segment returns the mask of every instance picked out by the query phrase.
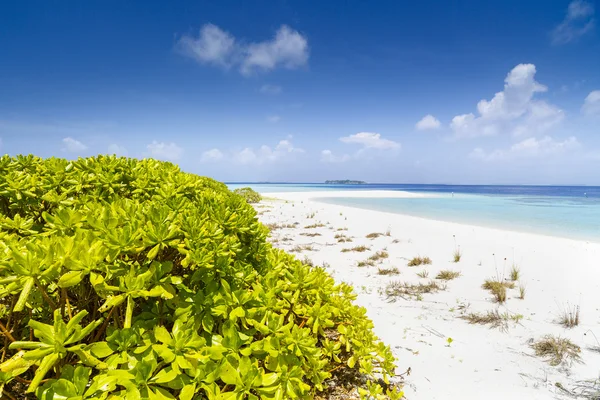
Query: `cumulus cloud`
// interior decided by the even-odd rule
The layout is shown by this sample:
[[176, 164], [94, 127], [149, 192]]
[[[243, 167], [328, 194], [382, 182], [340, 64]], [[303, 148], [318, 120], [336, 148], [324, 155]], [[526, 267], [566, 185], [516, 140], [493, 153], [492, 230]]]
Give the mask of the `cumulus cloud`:
[[183, 149], [174, 143], [173, 142], [169, 143], [154, 141], [147, 145], [147, 149], [150, 153], [152, 157], [163, 160], [172, 161], [176, 161], [180, 159], [183, 153]]
[[585, 99], [582, 108], [582, 112], [586, 115], [590, 116], [594, 115], [596, 116], [600, 116], [600, 90], [591, 91]]
[[304, 153], [303, 149], [295, 147], [290, 140], [282, 140], [273, 148], [264, 144], [258, 150], [248, 147], [234, 154], [233, 159], [239, 163], [244, 164], [262, 164], [279, 161], [294, 154]]
[[281, 119], [281, 117], [277, 115], [272, 115], [267, 117], [267, 121], [271, 123], [276, 123], [280, 121]]
[[540, 139], [533, 137], [524, 140], [514, 144], [508, 150], [502, 150], [498, 149], [488, 152], [479, 147], [474, 149], [469, 155], [469, 157], [486, 161], [490, 161], [511, 159], [517, 157], [533, 157], [554, 155], [566, 152], [580, 147], [580, 144], [576, 137], [572, 136], [562, 141], [556, 140], [548, 136], [546, 136]]
[[209, 162], [213, 162], [220, 161], [224, 156], [222, 152], [218, 149], [214, 148], [214, 149], [209, 150], [202, 153], [201, 158], [201, 162], [207, 163]]
[[420, 130], [424, 130], [435, 129], [439, 128], [441, 124], [439, 120], [432, 115], [430, 114], [422, 118], [416, 125], [416, 129]]
[[265, 84], [259, 89], [260, 92], [264, 94], [275, 95], [280, 94], [282, 91], [282, 87], [277, 85]]
[[306, 64], [309, 57], [308, 43], [305, 37], [297, 31], [285, 25], [281, 26], [272, 39], [248, 44], [238, 40], [231, 34], [212, 24], [206, 24], [201, 28], [198, 36], [183, 35], [178, 42], [176, 48], [182, 55], [189, 57], [200, 63], [227, 68], [236, 66], [243, 75], [250, 75], [259, 71], [269, 71], [281, 67], [291, 69], [297, 68]]
[[62, 139], [63, 145], [65, 146], [61, 149], [64, 151], [72, 153], [80, 153], [84, 151], [89, 147], [77, 140], [70, 137], [67, 137]]
[[352, 144], [357, 144], [361, 145], [365, 149], [379, 149], [383, 150], [392, 149], [397, 149], [401, 147], [400, 143], [390, 140], [382, 138], [379, 133], [365, 132], [362, 132], [340, 138], [339, 140], [345, 143]]
[[516, 136], [528, 134], [532, 135], [545, 132], [561, 122], [564, 118], [564, 112], [557, 107], [544, 101], [533, 99], [536, 93], [547, 91], [547, 87], [535, 81], [536, 67], [532, 64], [519, 64], [511, 70], [505, 79], [504, 90], [495, 94], [491, 100], [481, 100], [477, 105], [478, 116], [471, 113], [454, 116], [450, 125], [456, 138], [467, 137], [492, 136], [504, 133], [511, 133]]
[[566, 15], [563, 21], [555, 27], [551, 34], [553, 44], [565, 44], [576, 40], [580, 37], [593, 30], [595, 23], [594, 15], [595, 11], [593, 4], [583, 0], [573, 0], [568, 6]]
[[321, 160], [322, 162], [333, 163], [339, 163], [347, 161], [351, 158], [349, 155], [345, 154], [341, 156], [337, 156], [330, 150], [322, 150], [321, 153]]

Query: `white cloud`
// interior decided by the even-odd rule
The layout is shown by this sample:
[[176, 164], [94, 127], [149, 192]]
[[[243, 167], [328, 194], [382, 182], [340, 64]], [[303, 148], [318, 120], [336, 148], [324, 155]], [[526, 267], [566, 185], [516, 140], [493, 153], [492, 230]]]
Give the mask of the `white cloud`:
[[277, 32], [273, 40], [251, 44], [244, 50], [244, 58], [241, 68], [242, 73], [246, 74], [250, 74], [256, 70], [271, 70], [280, 65], [286, 68], [292, 69], [306, 64], [308, 57], [308, 44], [306, 38], [296, 31], [284, 25]]
[[569, 4], [565, 18], [560, 24], [555, 27], [551, 34], [553, 44], [564, 44], [575, 40], [589, 32], [593, 29], [595, 24], [594, 15], [595, 11], [592, 3], [582, 0], [574, 0]]
[[416, 129], [421, 130], [435, 129], [439, 128], [441, 124], [439, 120], [432, 115], [430, 114], [422, 118], [416, 125]]
[[211, 64], [228, 68], [235, 62], [235, 55], [237, 52], [237, 48], [234, 37], [213, 24], [206, 24], [201, 29], [198, 38], [185, 35], [180, 39], [177, 45], [177, 49], [184, 55], [194, 59], [199, 62], [205, 64]]
[[282, 87], [277, 85], [265, 84], [259, 89], [260, 92], [264, 94], [276, 95], [281, 93], [282, 91]]
[[392, 141], [387, 139], [383, 139], [379, 133], [365, 132], [361, 132], [356, 134], [345, 137], [340, 138], [339, 140], [345, 143], [349, 143], [358, 144], [362, 145], [364, 149], [396, 149], [401, 147], [400, 143]]
[[277, 115], [267, 116], [267, 121], [271, 123], [276, 123], [280, 121], [281, 119], [281, 117]]
[[533, 99], [535, 93], [547, 91], [547, 87], [535, 81], [536, 67], [532, 64], [519, 64], [511, 70], [505, 79], [504, 90], [495, 94], [491, 100], [481, 100], [477, 105], [479, 116], [470, 113], [455, 116], [452, 120], [450, 126], [456, 138], [465, 137], [492, 136], [504, 133], [511, 133], [515, 135], [535, 134], [545, 132], [564, 120], [564, 112], [559, 108], [544, 101]]
[[218, 149], [214, 148], [214, 149], [209, 150], [202, 153], [201, 158], [201, 162], [215, 162], [220, 160], [224, 157], [222, 152]]
[[248, 147], [234, 154], [233, 159], [239, 163], [244, 164], [261, 164], [278, 161], [288, 157], [294, 154], [304, 153], [303, 149], [295, 147], [290, 140], [282, 140], [273, 148], [264, 144], [257, 150]]
[[586, 115], [593, 115], [600, 116], [600, 90], [591, 91], [585, 99], [582, 108], [582, 112]]
[[111, 154], [124, 157], [128, 156], [128, 152], [126, 148], [122, 146], [120, 146], [116, 144], [110, 144], [108, 148], [108, 153]]
[[469, 155], [470, 158], [479, 159], [485, 161], [490, 161], [511, 159], [517, 157], [523, 158], [554, 155], [566, 152], [580, 147], [580, 144], [576, 137], [572, 136], [562, 141], [558, 141], [548, 136], [539, 139], [532, 137], [512, 145], [509, 149], [505, 150], [496, 149], [490, 152], [485, 151], [481, 148], [475, 148]]
[[350, 156], [346, 154], [339, 156], [334, 155], [332, 151], [330, 150], [322, 150], [321, 153], [321, 160], [322, 162], [333, 163], [339, 163], [347, 161], [350, 159]]
[[62, 150], [67, 152], [74, 153], [80, 153], [88, 148], [86, 145], [81, 142], [70, 137], [67, 137], [62, 139], [64, 146]]
[[234, 36], [212, 24], [206, 24], [201, 29], [198, 37], [184, 35], [178, 42], [176, 48], [180, 53], [197, 61], [202, 64], [210, 64], [226, 68], [237, 66], [242, 74], [250, 75], [258, 71], [268, 71], [280, 67], [292, 69], [305, 65], [309, 57], [308, 43], [305, 37], [298, 32], [285, 25], [281, 26], [273, 39], [260, 42], [246, 44], [236, 40]]
[[153, 141], [152, 143], [147, 145], [147, 149], [150, 153], [152, 157], [159, 159], [170, 161], [175, 161], [180, 159], [183, 153], [183, 149], [178, 146], [173, 142], [169, 143]]

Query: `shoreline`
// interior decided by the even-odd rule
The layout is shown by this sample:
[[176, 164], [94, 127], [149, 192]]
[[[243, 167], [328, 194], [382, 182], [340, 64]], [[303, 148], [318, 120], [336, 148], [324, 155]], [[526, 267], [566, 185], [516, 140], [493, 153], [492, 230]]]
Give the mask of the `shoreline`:
[[[310, 201], [321, 204], [325, 204], [359, 210], [382, 213], [392, 215], [400, 215], [405, 217], [448, 224], [452, 224], [483, 229], [499, 231], [516, 234], [523, 234], [539, 236], [551, 239], [559, 239], [592, 244], [600, 244], [600, 237], [596, 239], [584, 238], [580, 238], [549, 233], [514, 229], [483, 224], [477, 224], [466, 221], [454, 221], [438, 219], [431, 217], [413, 215], [405, 213], [377, 210], [372, 208], [337, 204], [320, 201], [320, 199], [351, 198], [423, 198], [442, 197], [432, 193], [418, 193], [402, 191], [372, 190], [374, 191], [338, 191], [326, 192], [328, 195], [322, 195], [323, 192], [284, 192], [262, 193], [263, 197], [270, 199]], [[470, 196], [478, 196], [476, 195], [467, 195]]]
[[[600, 244], [565, 238], [476, 226], [318, 202], [322, 192], [264, 193], [282, 200], [265, 200], [256, 207], [262, 223], [282, 226], [272, 231], [273, 244], [288, 251], [297, 250], [298, 259], [308, 258], [316, 265], [324, 265], [336, 281], [351, 284], [357, 294], [357, 303], [365, 307], [375, 326], [375, 333], [391, 348], [398, 360], [398, 375], [410, 367], [413, 372], [406, 379], [405, 394], [410, 399], [451, 399], [562, 398], [564, 393], [555, 386], [557, 382], [567, 388], [579, 380], [597, 378], [600, 353], [587, 350], [591, 345], [600, 347], [588, 330], [600, 337], [600, 315], [595, 294], [600, 290], [600, 269], [596, 267], [600, 254]], [[586, 363], [552, 367], [532, 353], [528, 340], [536, 340], [546, 334], [566, 337], [582, 348], [581, 356]], [[417, 283], [436, 281], [435, 277], [442, 269], [460, 272], [460, 277], [446, 282], [447, 289], [434, 294], [424, 294], [421, 299], [397, 298], [391, 303], [384, 294], [387, 287], [394, 281]], [[499, 274], [506, 277], [513, 262], [519, 265], [522, 275], [517, 286], [525, 285], [527, 294], [523, 300], [518, 298], [518, 289], [509, 290], [507, 302], [500, 305], [493, 302], [489, 293], [481, 288], [484, 280]], [[511, 324], [507, 332], [471, 324], [461, 318], [472, 312], [485, 312], [491, 310], [523, 317], [518, 323]], [[558, 313], [567, 305], [581, 305], [581, 325], [567, 330], [554, 322]], [[431, 257], [432, 265], [409, 268], [408, 261], [415, 256]], [[378, 251], [389, 255], [372, 266], [357, 266]], [[459, 263], [452, 263], [452, 253], [459, 245], [463, 255]], [[345, 249], [362, 245], [369, 247], [366, 252], [341, 252]], [[389, 230], [390, 234], [371, 239], [364, 237], [371, 232], [384, 233]], [[341, 234], [353, 241], [339, 244], [334, 237]], [[398, 270], [397, 275], [379, 275], [380, 270]], [[418, 278], [417, 273], [429, 272], [429, 279]], [[446, 342], [447, 338], [453, 338], [451, 345]]]

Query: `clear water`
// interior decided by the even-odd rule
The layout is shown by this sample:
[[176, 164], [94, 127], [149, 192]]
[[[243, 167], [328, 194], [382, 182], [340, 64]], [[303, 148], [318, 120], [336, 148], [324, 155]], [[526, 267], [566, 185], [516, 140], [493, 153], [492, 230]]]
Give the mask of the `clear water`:
[[323, 198], [317, 200], [327, 203], [415, 216], [425, 218], [519, 231], [529, 232], [596, 242], [600, 242], [600, 187], [580, 186], [473, 186], [451, 185], [401, 185], [379, 184], [357, 185], [291, 184], [243, 184], [239, 186], [250, 186], [263, 193], [276, 192], [298, 192], [324, 190], [395, 190], [436, 194], [432, 197], [416, 198]]

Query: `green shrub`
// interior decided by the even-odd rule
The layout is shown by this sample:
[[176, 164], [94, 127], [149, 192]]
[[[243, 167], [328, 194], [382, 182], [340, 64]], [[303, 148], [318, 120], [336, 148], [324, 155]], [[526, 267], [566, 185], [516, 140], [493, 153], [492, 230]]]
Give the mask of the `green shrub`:
[[322, 268], [312, 267], [267, 243], [268, 229], [258, 222], [254, 209], [219, 182], [182, 172], [172, 163], [101, 156], [73, 161], [53, 158], [45, 160], [31, 156], [0, 157], [0, 319], [5, 351], [0, 366], [0, 387], [9, 398], [25, 398], [34, 392], [38, 398], [233, 399], [280, 399], [307, 398], [323, 391], [342, 374], [366, 377], [360, 394], [374, 398], [399, 398], [401, 393], [383, 383], [395, 372], [391, 350], [377, 339], [364, 309], [353, 304], [355, 295], [347, 284], [337, 285]]
[[261, 201], [262, 200], [262, 196], [260, 194], [249, 187], [245, 187], [243, 188], [239, 188], [234, 190], [233, 193], [237, 194], [241, 196], [245, 199], [247, 203], [257, 203]]

